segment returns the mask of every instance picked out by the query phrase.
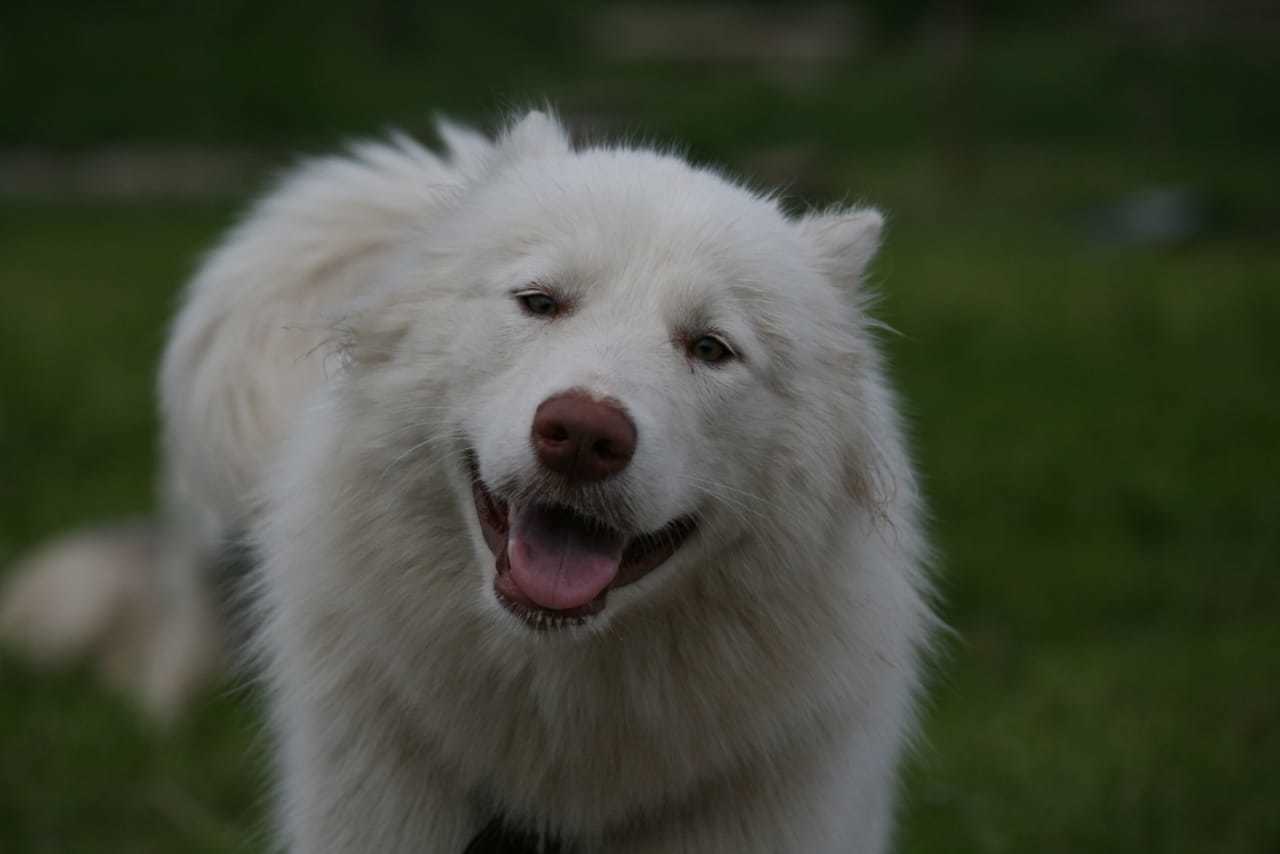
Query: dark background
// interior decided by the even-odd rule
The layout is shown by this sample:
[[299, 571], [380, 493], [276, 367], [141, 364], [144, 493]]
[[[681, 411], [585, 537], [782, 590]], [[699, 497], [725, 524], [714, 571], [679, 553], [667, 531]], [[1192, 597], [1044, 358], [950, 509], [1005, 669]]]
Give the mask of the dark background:
[[[875, 2], [851, 5], [502, 3], [445, 9], [401, 0], [185, 3], [6, 1], [0, 17], [0, 565], [57, 530], [150, 507], [154, 466], [153, 367], [179, 284], [253, 191], [297, 158], [395, 127], [429, 138], [434, 111], [490, 127], [510, 108], [550, 101], [583, 138], [622, 137], [678, 144], [695, 160], [720, 163], [764, 186], [785, 185], [795, 206], [863, 199], [889, 211], [888, 244], [873, 273], [884, 316], [899, 333], [886, 339], [907, 403], [936, 522], [944, 616], [957, 631], [940, 660], [920, 749], [907, 776], [900, 848], [910, 852], [1278, 852], [1280, 837], [1280, 155], [1280, 11], [1265, 2], [992, 3]], [[229, 686], [161, 734], [81, 671], [50, 675], [0, 658], [0, 850], [7, 852], [262, 851], [267, 747], [252, 694]]]

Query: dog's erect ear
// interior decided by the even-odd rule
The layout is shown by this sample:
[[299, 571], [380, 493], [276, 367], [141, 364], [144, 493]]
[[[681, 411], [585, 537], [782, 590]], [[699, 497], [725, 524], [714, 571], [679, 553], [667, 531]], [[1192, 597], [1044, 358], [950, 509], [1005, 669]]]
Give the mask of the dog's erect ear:
[[568, 154], [571, 150], [571, 144], [567, 133], [555, 116], [538, 110], [532, 110], [515, 122], [499, 137], [498, 148], [506, 155], [512, 157], [536, 157]]
[[802, 217], [798, 223], [799, 230], [817, 249], [823, 270], [836, 284], [850, 288], [857, 288], [880, 245], [885, 217], [875, 208], [849, 208], [809, 214]]
[[491, 141], [480, 133], [442, 117], [437, 117], [436, 129], [444, 148], [448, 162], [466, 179], [475, 181], [520, 159], [567, 154], [572, 150], [568, 134], [554, 115], [543, 111], [533, 110], [514, 120]]

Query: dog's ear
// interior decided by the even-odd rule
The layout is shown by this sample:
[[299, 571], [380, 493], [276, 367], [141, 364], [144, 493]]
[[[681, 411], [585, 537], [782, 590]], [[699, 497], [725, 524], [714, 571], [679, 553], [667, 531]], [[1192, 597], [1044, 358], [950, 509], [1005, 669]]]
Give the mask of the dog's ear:
[[333, 323], [329, 349], [343, 368], [356, 371], [378, 367], [390, 363], [409, 333], [411, 325], [403, 309], [403, 302], [393, 301], [383, 305], [367, 305]]
[[880, 245], [884, 221], [883, 215], [875, 208], [848, 208], [808, 214], [799, 220], [798, 225], [801, 232], [817, 250], [822, 271], [836, 284], [852, 289], [858, 286]]
[[568, 134], [562, 125], [554, 115], [538, 110], [532, 110], [509, 126], [498, 140], [498, 148], [504, 154], [510, 157], [536, 157], [551, 156], [570, 153], [571, 146]]
[[465, 180], [476, 181], [521, 159], [568, 154], [572, 149], [568, 134], [553, 113], [533, 110], [518, 118], [514, 118], [492, 141], [476, 131], [438, 116], [436, 120], [436, 131], [444, 147], [448, 162]]

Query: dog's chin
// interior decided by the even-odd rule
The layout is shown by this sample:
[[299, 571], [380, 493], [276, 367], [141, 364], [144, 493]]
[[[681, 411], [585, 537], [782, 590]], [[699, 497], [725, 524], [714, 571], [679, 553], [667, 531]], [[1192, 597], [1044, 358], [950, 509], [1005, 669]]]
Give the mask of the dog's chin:
[[493, 494], [480, 476], [474, 455], [468, 452], [466, 459], [476, 516], [485, 541], [494, 558], [493, 593], [499, 604], [533, 630], [552, 630], [585, 625], [605, 612], [610, 591], [635, 583], [666, 563], [698, 529], [694, 516], [680, 516], [655, 531], [635, 534], [625, 533], [560, 502], [533, 500], [517, 508]]

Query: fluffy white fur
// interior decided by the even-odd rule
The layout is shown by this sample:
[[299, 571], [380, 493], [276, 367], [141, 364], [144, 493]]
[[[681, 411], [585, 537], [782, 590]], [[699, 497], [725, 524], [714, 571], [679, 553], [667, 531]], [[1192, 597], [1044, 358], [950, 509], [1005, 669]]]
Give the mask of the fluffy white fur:
[[[280, 746], [281, 832], [291, 852], [458, 852], [495, 813], [588, 852], [884, 852], [890, 835], [897, 765], [912, 726], [922, 652], [931, 634], [918, 495], [860, 283], [879, 242], [880, 214], [852, 208], [789, 219], [774, 201], [667, 154], [622, 147], [573, 148], [555, 119], [532, 112], [493, 141], [454, 125], [440, 126], [448, 154], [440, 157], [403, 138], [304, 166], [268, 196], [201, 269], [176, 320], [161, 375], [166, 455], [168, 572], [187, 576], [169, 599], [198, 609], [199, 574], [229, 538], [251, 530], [259, 554], [260, 650]], [[528, 431], [538, 403], [571, 387], [622, 402], [640, 435], [632, 464], [591, 492], [592, 511], [635, 530], [653, 530], [690, 513], [700, 530], [653, 574], [610, 593], [606, 611], [580, 628], [535, 633], [499, 605], [493, 594], [494, 560], [481, 538], [462, 455], [472, 450], [485, 483], [516, 496], [540, 483]], [[551, 321], [522, 314], [511, 293], [535, 281], [573, 301], [572, 315]], [[713, 328], [731, 341], [740, 358], [715, 366], [690, 361], [680, 337]], [[15, 632], [40, 646], [40, 627]], [[155, 703], [170, 709], [181, 690]]]

